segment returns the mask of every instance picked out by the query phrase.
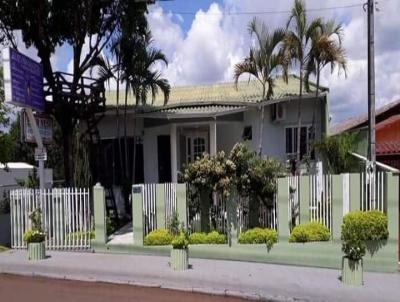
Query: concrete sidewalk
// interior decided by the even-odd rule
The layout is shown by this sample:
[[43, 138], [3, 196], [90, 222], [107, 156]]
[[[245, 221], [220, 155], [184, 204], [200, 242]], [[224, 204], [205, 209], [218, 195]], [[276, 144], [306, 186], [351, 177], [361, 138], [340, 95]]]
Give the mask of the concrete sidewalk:
[[0, 254], [0, 273], [7, 273], [27, 275], [35, 275], [76, 280], [91, 281], [97, 281], [159, 287], [173, 289], [206, 293], [237, 296], [252, 299], [274, 301], [400, 301], [400, 274], [365, 273], [364, 278], [365, 285], [361, 287], [349, 287], [342, 284], [339, 279], [340, 271], [336, 270], [277, 265], [241, 262], [194, 259], [189, 260], [193, 268], [184, 272], [174, 272], [168, 266], [169, 257], [165, 257], [134, 255], [98, 254], [69, 252], [49, 252], [49, 258], [39, 262], [30, 262], [26, 260], [26, 251], [9, 250]]

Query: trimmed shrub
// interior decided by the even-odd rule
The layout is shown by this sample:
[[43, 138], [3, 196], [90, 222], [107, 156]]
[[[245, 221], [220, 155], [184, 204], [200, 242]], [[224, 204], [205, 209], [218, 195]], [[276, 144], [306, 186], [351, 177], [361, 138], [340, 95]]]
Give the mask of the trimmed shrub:
[[225, 244], [226, 242], [226, 236], [223, 234], [218, 233], [217, 231], [214, 231], [207, 234], [208, 233], [201, 232], [193, 233], [189, 236], [189, 240], [190, 244]]
[[294, 227], [289, 238], [289, 242], [304, 242], [326, 241], [330, 240], [330, 232], [328, 228], [322, 224], [318, 222], [310, 222], [305, 224], [301, 224]]
[[170, 245], [173, 239], [173, 236], [165, 229], [158, 229], [149, 233], [144, 239], [144, 245], [151, 246], [155, 246]]
[[207, 240], [207, 234], [203, 232], [194, 232], [196, 233], [192, 233], [189, 237], [189, 240], [190, 244], [205, 244]]
[[342, 250], [349, 259], [356, 260], [362, 259], [366, 252], [367, 244], [368, 241], [378, 241], [387, 239], [389, 234], [388, 229], [388, 220], [386, 215], [379, 211], [356, 211], [346, 214], [343, 219], [341, 240], [342, 238]]
[[266, 229], [260, 228], [253, 228], [241, 233], [237, 241], [241, 244], [261, 244], [265, 243], [267, 245], [268, 251], [278, 240], [278, 235], [276, 231], [272, 229], [264, 228]]
[[225, 244], [226, 242], [226, 236], [223, 234], [221, 234], [216, 231], [212, 231], [206, 235], [206, 243], [211, 244]]

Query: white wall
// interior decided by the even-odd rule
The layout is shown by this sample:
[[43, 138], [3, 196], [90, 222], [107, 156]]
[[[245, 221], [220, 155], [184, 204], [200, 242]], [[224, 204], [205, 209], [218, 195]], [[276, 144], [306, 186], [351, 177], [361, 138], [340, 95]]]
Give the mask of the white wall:
[[[286, 145], [285, 138], [285, 127], [297, 127], [297, 101], [293, 101], [285, 104], [286, 108], [286, 119], [278, 123], [272, 123], [270, 110], [269, 106], [265, 107], [265, 116], [263, 132], [263, 154], [274, 157], [282, 161], [286, 161], [285, 149]], [[321, 133], [320, 103], [315, 103], [312, 101], [302, 101], [302, 125], [311, 125], [313, 118], [313, 111], [315, 105], [315, 114], [316, 138], [319, 138]], [[252, 140], [249, 145], [255, 150], [258, 150], [259, 140], [259, 127], [258, 120], [260, 115], [258, 109], [252, 109], [245, 112], [243, 126], [252, 126]]]
[[217, 151], [224, 151], [228, 156], [232, 149], [235, 144], [242, 141], [242, 136], [244, 125], [242, 122], [230, 122], [228, 123], [217, 123]]

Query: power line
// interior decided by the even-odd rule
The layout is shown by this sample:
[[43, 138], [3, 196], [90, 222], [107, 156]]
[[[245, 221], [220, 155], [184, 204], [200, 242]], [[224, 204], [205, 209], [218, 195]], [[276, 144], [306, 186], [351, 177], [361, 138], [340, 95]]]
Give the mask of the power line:
[[[257, 15], [278, 14], [287, 14], [291, 12], [290, 10], [282, 10], [280, 11], [254, 11], [238, 12], [234, 12], [224, 11], [223, 10], [222, 15], [229, 16], [252, 15]], [[361, 9], [364, 4], [365, 3], [356, 3], [358, 4], [353, 4], [340, 6], [336, 6], [321, 8], [314, 8], [306, 9], [306, 12], [316, 12], [334, 10], [343, 9], [347, 9], [359, 7], [360, 7]], [[195, 15], [198, 13], [196, 12], [195, 12], [173, 11], [169, 11], [170, 13], [182, 15]], [[208, 13], [208, 15], [215, 15], [219, 16], [221, 14], [212, 13]]]

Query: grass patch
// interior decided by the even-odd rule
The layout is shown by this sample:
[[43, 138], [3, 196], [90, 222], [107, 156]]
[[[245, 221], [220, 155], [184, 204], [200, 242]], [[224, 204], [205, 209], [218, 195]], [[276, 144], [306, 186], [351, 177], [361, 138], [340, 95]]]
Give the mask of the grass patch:
[[0, 252], [4, 252], [4, 251], [8, 250], [8, 248], [0, 245]]

